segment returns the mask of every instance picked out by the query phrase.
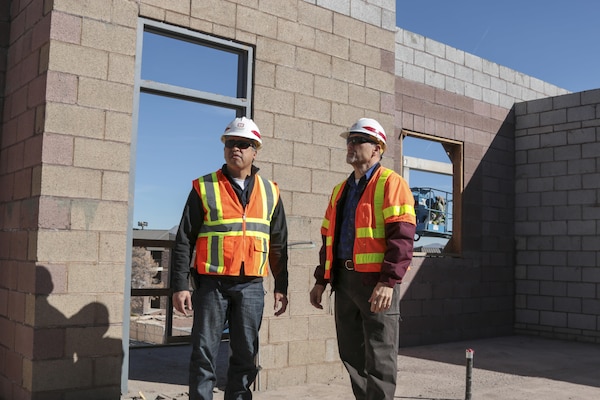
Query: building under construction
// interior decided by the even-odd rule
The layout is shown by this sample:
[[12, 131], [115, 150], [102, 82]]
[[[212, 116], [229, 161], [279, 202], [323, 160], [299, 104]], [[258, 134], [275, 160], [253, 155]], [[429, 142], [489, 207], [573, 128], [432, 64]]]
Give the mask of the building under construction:
[[[0, 399], [116, 399], [126, 391], [133, 297], [147, 295], [131, 285], [134, 238], [147, 248], [168, 249], [168, 242], [134, 237], [133, 197], [136, 176], [143, 173], [136, 150], [144, 144], [141, 128], [146, 99], [174, 99], [208, 107], [207, 115], [250, 115], [261, 128], [265, 145], [257, 160], [262, 175], [279, 183], [291, 233], [289, 310], [278, 319], [266, 312], [261, 329], [260, 390], [328, 381], [346, 374], [337, 355], [333, 315], [310, 306], [309, 295], [321, 240], [319, 229], [332, 187], [350, 174], [340, 133], [363, 115], [379, 120], [389, 135], [384, 165], [400, 173], [420, 168], [404, 155], [406, 140], [426, 140], [444, 148], [451, 179], [452, 230], [440, 253], [417, 252], [402, 287], [400, 346], [409, 346], [506, 335], [515, 333], [598, 343], [600, 336], [600, 90], [571, 93], [540, 80], [397, 27], [395, 0], [203, 0], [7, 0], [0, 2], [0, 334]], [[183, 44], [200, 53], [235, 59], [235, 70], [227, 80], [232, 89], [221, 93], [176, 80], [177, 70], [150, 71], [164, 48], [174, 49]], [[169, 298], [167, 285], [155, 297]]]

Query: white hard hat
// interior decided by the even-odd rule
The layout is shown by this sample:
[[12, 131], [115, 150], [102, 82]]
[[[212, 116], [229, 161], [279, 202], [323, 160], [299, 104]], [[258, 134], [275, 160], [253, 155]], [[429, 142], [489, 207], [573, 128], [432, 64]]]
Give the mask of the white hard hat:
[[262, 141], [260, 132], [258, 127], [251, 119], [244, 117], [238, 117], [229, 123], [220, 139], [224, 144], [227, 139], [227, 137], [232, 136], [247, 138], [253, 140], [256, 144], [257, 149], [262, 146]]
[[368, 135], [376, 138], [378, 142], [382, 144], [383, 151], [385, 151], [387, 142], [387, 137], [385, 132], [383, 128], [375, 119], [367, 118], [360, 118], [357, 122], [352, 125], [349, 130], [341, 133], [342, 138], [347, 138], [350, 133], [360, 133]]

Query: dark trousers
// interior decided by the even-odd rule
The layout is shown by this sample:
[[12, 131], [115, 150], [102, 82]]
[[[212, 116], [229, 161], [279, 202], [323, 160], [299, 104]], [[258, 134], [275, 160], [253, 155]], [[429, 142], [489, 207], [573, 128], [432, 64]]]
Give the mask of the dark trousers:
[[340, 357], [349, 374], [354, 395], [357, 400], [390, 400], [394, 398], [397, 373], [397, 361], [399, 337], [399, 285], [395, 285], [391, 307], [387, 311], [379, 313], [371, 313], [369, 299], [375, 286], [365, 286], [360, 278], [361, 273], [338, 268], [335, 272], [334, 286], [335, 294], [335, 317], [338, 345]]
[[192, 333], [192, 352], [190, 364], [189, 387], [189, 399], [194, 400], [209, 400], [213, 398], [213, 389], [216, 383], [216, 362], [225, 322], [229, 322], [230, 347], [231, 351], [224, 400], [243, 400], [252, 399], [251, 385], [255, 380], [258, 370], [255, 364], [255, 358], [258, 352], [259, 340], [258, 336], [264, 308], [264, 289], [262, 281], [242, 283], [200, 275], [196, 279], [196, 288], [192, 295], [194, 318]]

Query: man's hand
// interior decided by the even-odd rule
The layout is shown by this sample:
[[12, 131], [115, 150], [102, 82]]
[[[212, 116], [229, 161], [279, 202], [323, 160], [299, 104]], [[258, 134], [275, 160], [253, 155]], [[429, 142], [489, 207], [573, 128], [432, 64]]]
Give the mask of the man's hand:
[[191, 295], [189, 291], [185, 290], [183, 291], [174, 292], [172, 298], [174, 308], [178, 311], [182, 313], [187, 316], [188, 314], [186, 310], [192, 310], [192, 304]]
[[321, 305], [323, 292], [325, 291], [325, 286], [316, 283], [310, 293], [310, 302], [314, 307], [319, 309], [323, 309], [323, 306]]
[[370, 311], [374, 313], [385, 311], [391, 307], [392, 297], [394, 289], [380, 282], [379, 282], [374, 289], [370, 298], [369, 299], [369, 304], [371, 302]]
[[[286, 295], [278, 292], [274, 292], [274, 306], [275, 314], [273, 315], [278, 316], [282, 314], [286, 311], [288, 303], [288, 300]], [[278, 306], [279, 302], [281, 305], [279, 309], [278, 310]]]

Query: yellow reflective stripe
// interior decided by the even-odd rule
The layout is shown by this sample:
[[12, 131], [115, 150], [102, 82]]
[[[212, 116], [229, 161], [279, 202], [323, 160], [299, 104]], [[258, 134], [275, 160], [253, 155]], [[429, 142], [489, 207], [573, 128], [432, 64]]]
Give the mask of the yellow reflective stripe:
[[372, 228], [370, 227], [365, 227], [363, 228], [358, 228], [356, 231], [356, 237], [359, 238], [385, 238], [385, 227]]
[[210, 221], [214, 221], [222, 219], [223, 215], [223, 211], [221, 202], [216, 200], [221, 198], [219, 184], [216, 171], [198, 179], [200, 190], [201, 188], [201, 199], [205, 208], [210, 211], [206, 217]]
[[260, 197], [262, 200], [263, 205], [262, 210], [262, 219], [266, 219], [268, 210], [267, 209], [266, 192], [264, 184], [261, 178], [257, 180], [258, 184], [258, 188], [260, 192]]
[[408, 215], [416, 216], [414, 206], [407, 204], [403, 204], [405, 205], [397, 206], [391, 206], [383, 210], [383, 214], [386, 219], [393, 216], [397, 216], [405, 214], [410, 214]]
[[[259, 180], [261, 193], [263, 200], [263, 217], [266, 221], [266, 219], [271, 220], [278, 200], [278, 191], [275, 183], [261, 177]], [[269, 192], [267, 192], [265, 185], [269, 185]]]
[[213, 236], [208, 238], [208, 244], [207, 259], [205, 262], [205, 271], [208, 273], [218, 273], [222, 274], [224, 271], [223, 243], [223, 237]]
[[[262, 276], [264, 273], [267, 263], [267, 258], [268, 252], [263, 250], [260, 262], [259, 273]], [[261, 238], [262, 240], [262, 250], [267, 249], [269, 237], [265, 237], [267, 238]]]
[[331, 198], [331, 204], [333, 207], [338, 196], [338, 194], [344, 185], [345, 183], [345, 181], [337, 185], [334, 188]]
[[365, 264], [382, 263], [384, 259], [384, 254], [383, 252], [381, 253], [366, 253], [356, 254], [355, 256], [356, 260], [356, 264]]

